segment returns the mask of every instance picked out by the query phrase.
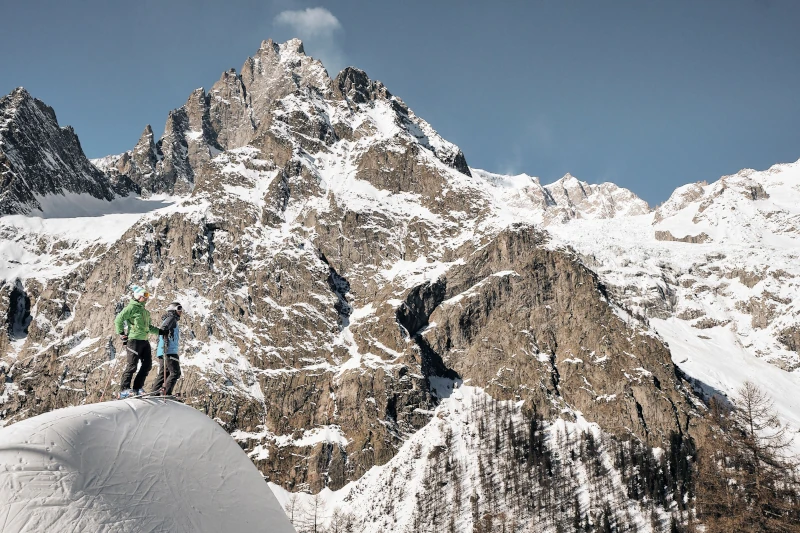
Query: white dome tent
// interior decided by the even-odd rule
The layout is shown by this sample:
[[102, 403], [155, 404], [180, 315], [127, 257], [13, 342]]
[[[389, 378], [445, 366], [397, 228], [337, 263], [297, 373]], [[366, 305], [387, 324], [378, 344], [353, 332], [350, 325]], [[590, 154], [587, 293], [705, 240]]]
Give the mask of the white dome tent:
[[60, 409], [0, 429], [0, 528], [4, 533], [56, 531], [210, 533], [294, 533], [293, 528], [260, 473], [233, 439], [215, 422], [193, 408], [171, 401], [147, 399], [132, 399]]

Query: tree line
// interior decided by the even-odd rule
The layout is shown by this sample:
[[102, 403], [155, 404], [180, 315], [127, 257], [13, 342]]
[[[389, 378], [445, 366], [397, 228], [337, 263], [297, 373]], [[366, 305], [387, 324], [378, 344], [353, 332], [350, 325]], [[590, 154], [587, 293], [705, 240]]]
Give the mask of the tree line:
[[[649, 531], [660, 533], [733, 532], [800, 533], [800, 490], [797, 459], [792, 453], [793, 445], [789, 430], [779, 422], [767, 394], [746, 382], [730, 404], [712, 398], [707, 415], [711, 434], [699, 445], [686, 434], [672, 433], [662, 449], [652, 449], [634, 437], [623, 440], [577, 424], [551, 424], [535, 411], [526, 414], [512, 402], [499, 402], [482, 393], [471, 403], [468, 428], [462, 436], [477, 453], [458, 457], [449, 425], [444, 428], [443, 441], [424, 452], [417, 442], [409, 460], [426, 471], [415, 494], [408, 494], [404, 482], [389, 481], [384, 501], [363, 516], [374, 525], [407, 523], [404, 531], [418, 533], [511, 533], [552, 531], [556, 533], [623, 533]], [[367, 530], [354, 516], [339, 509], [328, 510], [318, 494], [300, 506], [295, 495], [284, 507], [299, 533], [354, 533]], [[399, 516], [395, 503], [411, 496], [415, 502], [411, 516]]]

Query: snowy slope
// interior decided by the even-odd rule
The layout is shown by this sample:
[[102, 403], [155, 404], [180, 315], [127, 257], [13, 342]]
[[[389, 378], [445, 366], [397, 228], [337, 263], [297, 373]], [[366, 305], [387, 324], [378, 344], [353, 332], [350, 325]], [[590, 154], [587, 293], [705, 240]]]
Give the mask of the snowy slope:
[[290, 533], [294, 531], [260, 474], [234, 440], [216, 423], [195, 409], [174, 402], [159, 400], [126, 400], [59, 409], [18, 423], [0, 430], [0, 527], [6, 533], [55, 531], [130, 532]]
[[[531, 483], [525, 476], [525, 462], [519, 455], [520, 442], [529, 438], [529, 421], [521, 415], [521, 402], [498, 402], [480, 388], [445, 379], [438, 379], [432, 384], [442, 400], [431, 414], [431, 422], [407, 440], [399, 451], [386, 465], [374, 467], [361, 478], [336, 491], [324, 489], [317, 496], [306, 493], [291, 493], [270, 482], [270, 487], [298, 528], [310, 523], [314, 516], [328, 528], [354, 526], [354, 531], [395, 533], [410, 531], [472, 531], [478, 515], [492, 515], [496, 527], [516, 531], [559, 531], [557, 527], [572, 523], [575, 504], [586, 516], [599, 517], [604, 507], [609, 506], [620, 521], [635, 525], [638, 532], [661, 531], [671, 516], [663, 510], [630, 499], [622, 474], [614, 459], [616, 451], [597, 425], [587, 422], [578, 412], [569, 412], [572, 422], [561, 419], [541, 427], [544, 446], [551, 459], [553, 472], [568, 471], [569, 484], [553, 488], [558, 496], [551, 499], [548, 484]], [[580, 453], [590, 433], [597, 444], [596, 456], [587, 457]], [[605, 473], [597, 476], [598, 468]]]
[[[774, 166], [764, 172], [744, 171], [709, 184], [694, 184], [679, 188], [666, 203], [650, 214], [602, 220], [575, 220], [547, 228], [554, 238], [552, 246], [572, 249], [611, 287], [618, 300], [647, 321], [669, 344], [674, 362], [708, 392], [730, 395], [747, 379], [771, 393], [783, 418], [800, 429], [800, 356], [785, 341], [800, 325], [800, 241], [800, 162]], [[668, 231], [675, 238], [705, 234], [709, 237], [700, 243], [656, 239], [657, 231]]]
[[9, 215], [0, 217], [0, 279], [12, 284], [16, 280], [38, 279], [44, 280], [65, 276], [84, 261], [90, 259], [118, 240], [132, 226], [139, 222], [145, 214], [170, 206], [175, 199], [167, 197], [152, 197], [145, 200], [132, 196], [117, 198], [111, 201], [100, 200], [85, 194], [66, 193], [39, 197], [38, 201], [42, 210], [33, 211], [31, 215]]

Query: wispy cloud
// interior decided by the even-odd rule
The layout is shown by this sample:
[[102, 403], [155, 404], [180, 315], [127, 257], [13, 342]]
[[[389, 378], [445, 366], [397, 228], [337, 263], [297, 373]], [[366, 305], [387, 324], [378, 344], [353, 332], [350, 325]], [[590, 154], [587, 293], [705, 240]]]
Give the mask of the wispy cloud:
[[304, 10], [284, 11], [277, 15], [275, 19], [276, 24], [289, 26], [300, 34], [304, 34], [310, 36], [332, 36], [335, 31], [342, 29], [340, 22], [331, 12], [324, 8], [320, 7], [308, 8]]
[[301, 10], [289, 10], [283, 11], [276, 16], [273, 21], [274, 26], [288, 28], [294, 36], [299, 37], [304, 43], [307, 53], [321, 60], [333, 77], [346, 65], [346, 58], [339, 41], [344, 31], [340, 21], [328, 9], [321, 7], [314, 7]]
[[555, 132], [542, 117], [536, 117], [525, 123], [518, 138], [511, 145], [499, 162], [499, 173], [513, 175], [525, 172], [529, 173], [536, 170], [527, 167], [545, 154], [550, 153], [555, 145]]

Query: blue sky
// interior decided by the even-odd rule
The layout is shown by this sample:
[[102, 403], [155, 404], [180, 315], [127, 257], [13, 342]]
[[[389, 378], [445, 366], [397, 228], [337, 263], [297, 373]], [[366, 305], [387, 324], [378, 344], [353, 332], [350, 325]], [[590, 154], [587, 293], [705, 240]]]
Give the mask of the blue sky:
[[211, 86], [227, 68], [239, 68], [264, 39], [303, 38], [308, 54], [321, 58], [332, 75], [344, 65], [355, 65], [382, 82], [444, 136], [461, 147], [471, 166], [499, 172], [532, 174], [549, 184], [568, 172], [592, 184], [610, 180], [633, 191], [652, 204], [663, 202], [676, 186], [700, 180], [711, 181], [745, 167], [759, 168], [800, 159], [800, 2], [792, 0], [614, 1], [534, 1], [470, 2], [450, 0], [387, 2], [340, 0], [325, 2], [180, 0], [121, 2], [86, 0], [75, 2], [29, 0], [3, 3], [0, 24], [0, 94], [22, 86], [54, 108], [62, 125], [72, 124], [90, 158], [131, 149], [148, 122], [160, 136], [169, 110], [181, 106], [194, 88]]

